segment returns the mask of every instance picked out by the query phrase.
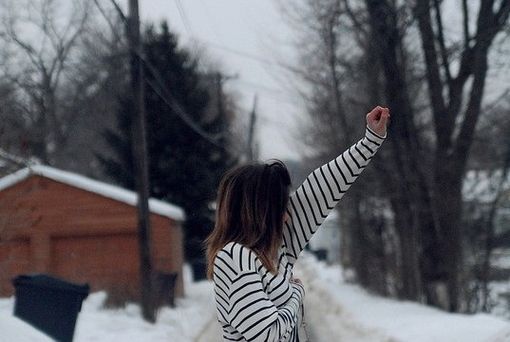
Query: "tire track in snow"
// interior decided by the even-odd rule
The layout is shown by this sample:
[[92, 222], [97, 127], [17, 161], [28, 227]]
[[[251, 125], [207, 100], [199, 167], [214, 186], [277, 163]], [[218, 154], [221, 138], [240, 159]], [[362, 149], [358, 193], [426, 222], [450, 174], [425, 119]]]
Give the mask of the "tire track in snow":
[[203, 329], [194, 340], [196, 342], [222, 342], [222, 338], [221, 331], [219, 324], [216, 318], [215, 313], [214, 315], [208, 322]]
[[345, 341], [370, 342], [398, 342], [396, 340], [375, 329], [365, 327], [356, 322], [348, 313], [348, 309], [343, 308], [323, 286], [317, 276], [316, 271], [310, 265], [310, 263], [297, 262], [295, 269], [295, 276], [303, 281], [305, 288], [305, 318], [307, 330], [311, 341], [316, 342]]
[[[311, 342], [338, 342], [345, 341], [368, 342], [400, 342], [384, 335], [384, 333], [372, 328], [368, 328], [356, 322], [350, 315], [347, 308], [343, 308], [333, 297], [323, 285], [317, 276], [317, 272], [313, 267], [313, 263], [301, 262], [298, 261], [295, 268], [295, 277], [302, 279], [305, 286], [305, 314], [306, 328]], [[196, 342], [222, 342], [221, 329], [214, 314], [194, 340]]]

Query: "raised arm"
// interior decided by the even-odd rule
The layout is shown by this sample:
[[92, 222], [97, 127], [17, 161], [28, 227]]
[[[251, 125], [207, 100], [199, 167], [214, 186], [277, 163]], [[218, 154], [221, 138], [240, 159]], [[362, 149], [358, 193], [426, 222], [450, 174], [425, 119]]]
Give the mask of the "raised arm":
[[287, 250], [287, 258], [290, 263], [294, 264], [299, 255], [318, 228], [323, 223], [327, 216], [366, 167], [381, 145], [386, 137], [386, 125], [389, 114], [386, 108], [377, 107], [367, 115], [367, 124], [364, 137], [334, 159], [313, 171], [297, 189], [291, 194], [287, 211], [289, 218], [284, 225], [283, 235], [284, 245]]

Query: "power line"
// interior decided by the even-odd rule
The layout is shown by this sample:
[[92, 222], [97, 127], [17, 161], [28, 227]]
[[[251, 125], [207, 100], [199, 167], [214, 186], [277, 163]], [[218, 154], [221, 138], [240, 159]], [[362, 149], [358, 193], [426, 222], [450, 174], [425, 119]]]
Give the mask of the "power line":
[[206, 1], [202, 0], [200, 0], [201, 5], [201, 9], [205, 12], [206, 16], [209, 20], [208, 22], [210, 30], [211, 30], [216, 38], [216, 39], [220, 40], [220, 37], [218, 33], [217, 27], [217, 23], [215, 19], [210, 11]]
[[[146, 77], [143, 77], [148, 84], [163, 101], [196, 133], [212, 144], [230, 153], [234, 151], [229, 150], [217, 141], [222, 135], [211, 136], [200, 127], [182, 107], [171, 94], [161, 77], [150, 61], [147, 60], [140, 51], [133, 50], [137, 55], [148, 68], [151, 73], [158, 84], [156, 84]], [[104, 10], [97, 0], [94, 1], [100, 12], [110, 27], [116, 38], [120, 40], [120, 38], [116, 32], [115, 28], [108, 18]], [[115, 0], [110, 0], [125, 25], [128, 25], [128, 19], [124, 14], [118, 5]]]
[[[181, 0], [175, 0], [176, 5], [182, 22], [192, 41], [196, 44], [197, 41], [202, 42], [210, 46], [239, 55], [243, 57], [248, 58], [267, 65], [276, 65], [282, 67], [281, 65], [278, 65], [268, 59], [251, 54], [243, 52], [223, 46], [222, 45], [197, 39], [194, 35], [192, 30], [190, 21], [182, 4]], [[251, 82], [237, 79], [237, 82], [245, 84], [252, 87], [258, 88], [270, 94], [274, 98], [278, 100], [278, 96], [275, 95], [275, 93], [283, 93], [283, 91], [269, 88], [269, 87]], [[285, 97], [280, 97], [281, 100], [285, 102], [293, 102], [290, 98]], [[286, 66], [284, 67], [287, 69], [290, 67]]]
[[176, 6], [178, 10], [182, 22], [186, 30], [192, 37], [193, 35], [191, 28], [190, 22], [188, 19], [181, 1], [179, 0], [175, 0]]
[[[140, 51], [134, 51], [148, 68], [157, 83], [145, 77], [145, 81], [164, 102], [168, 106], [194, 131], [201, 137], [217, 147], [222, 149], [234, 156], [239, 155], [241, 151], [236, 151], [221, 144], [217, 141], [226, 133], [222, 133], [212, 136], [201, 128], [182, 107], [177, 100], [173, 97], [159, 74], [150, 61], [147, 60]], [[233, 49], [211, 42], [204, 42], [213, 47], [227, 51], [268, 65], [279, 66], [287, 70], [292, 71], [292, 67], [286, 66], [282, 64], [276, 64], [268, 59]], [[282, 93], [283, 91], [273, 89], [269, 87], [247, 81], [238, 80], [236, 81], [247, 86], [255, 87], [265, 91], [268, 97], [275, 99], [274, 100], [293, 104], [296, 102], [289, 97], [278, 96], [274, 93]], [[100, 5], [98, 0], [94, 1], [100, 12], [110, 27], [117, 39], [121, 40], [114, 26], [109, 19], [104, 10]], [[124, 24], [127, 24], [128, 20], [115, 0], [110, 0]], [[260, 117], [261, 121], [277, 122], [264, 117]]]
[[207, 41], [203, 39], [198, 39], [193, 33], [191, 27], [191, 23], [186, 14], [186, 12], [181, 0], [175, 0], [179, 15], [183, 24], [185, 29], [193, 41], [202, 43], [210, 46], [214, 48], [223, 50], [237, 55], [246, 58], [253, 60], [266, 65], [275, 66], [286, 70], [292, 72], [302, 74], [299, 70], [290, 66], [284, 64], [280, 62], [275, 62], [269, 59], [250, 53], [245, 52], [221, 45], [213, 42]]
[[196, 43], [197, 42], [207, 45], [213, 48], [222, 50], [263, 64], [278, 67], [290, 72], [302, 75], [302, 72], [295, 68], [284, 64], [280, 62], [275, 62], [269, 59], [250, 53], [231, 48], [226, 46], [202, 39], [197, 38], [194, 34], [191, 28], [191, 23], [187, 15], [184, 7], [181, 0], [175, 0], [178, 11], [182, 22], [185, 29], [190, 37], [190, 39]]
[[175, 0], [176, 6], [178, 10], [178, 12], [182, 22], [185, 29], [188, 33], [191, 38], [190, 50], [193, 56], [198, 56], [197, 52], [199, 49], [197, 41], [194, 37], [191, 22], [186, 14], [185, 8], [181, 0]]
[[222, 50], [239, 56], [245, 58], [255, 61], [262, 64], [277, 67], [296, 74], [302, 75], [303, 72], [294, 67], [285, 64], [280, 62], [276, 62], [266, 58], [250, 53], [242, 51], [226, 46], [212, 42], [201, 39], [196, 39], [198, 38], [190, 37], [204, 44], [213, 48]]

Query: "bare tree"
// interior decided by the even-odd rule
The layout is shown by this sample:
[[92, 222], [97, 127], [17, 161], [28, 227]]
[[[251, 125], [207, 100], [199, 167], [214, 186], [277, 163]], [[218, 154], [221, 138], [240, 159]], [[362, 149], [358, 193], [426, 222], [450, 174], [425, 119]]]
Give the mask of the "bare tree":
[[60, 2], [56, 0], [41, 0], [37, 1], [16, 2], [12, 1], [2, 4], [1, 39], [6, 49], [11, 53], [2, 67], [2, 77], [15, 85], [24, 123], [29, 132], [26, 136], [27, 155], [36, 155], [45, 163], [51, 164], [56, 150], [65, 143], [73, 128], [73, 121], [76, 117], [71, 113], [63, 112], [60, 103], [60, 91], [65, 85], [66, 73], [81, 34], [89, 17], [90, 5], [85, 1]]
[[[311, 86], [309, 92], [303, 91], [311, 120], [305, 123], [301, 131], [300, 139], [308, 147], [313, 146], [315, 153], [306, 161], [313, 165], [319, 164], [336, 157], [341, 149], [350, 146], [358, 136], [362, 134], [364, 127], [363, 113], [374, 103], [380, 103], [381, 95], [380, 69], [372, 55], [374, 47], [370, 42], [370, 33], [365, 23], [351, 21], [354, 16], [351, 8], [346, 8], [342, 1], [332, 0], [310, 1], [289, 6], [285, 3], [283, 8], [291, 22], [301, 33], [299, 48], [301, 52], [301, 69], [293, 68], [305, 82]], [[373, 206], [381, 207], [379, 201], [366, 196], [368, 188], [373, 195], [377, 193], [380, 186], [376, 180], [376, 172], [387, 172], [380, 160], [385, 151], [381, 151], [373, 162], [373, 167], [352, 187], [339, 208], [342, 230], [340, 245], [342, 262], [345, 268], [355, 270], [357, 282], [379, 293], [385, 294], [393, 292], [385, 280], [388, 272], [395, 273], [394, 257], [385, 252], [383, 238], [395, 235], [387, 233], [388, 225], [381, 221], [382, 211], [367, 209]]]
[[[499, 242], [504, 242], [506, 231], [497, 226], [498, 213], [504, 204], [504, 194], [509, 190], [510, 160], [510, 140], [506, 134], [510, 128], [510, 121], [508, 117], [510, 103], [495, 106], [481, 123], [476, 135], [479, 141], [474, 142], [475, 151], [484, 147], [484, 155], [475, 156], [485, 163], [485, 167], [480, 167], [480, 161], [476, 161], [480, 171], [471, 170], [471, 173], [481, 174], [481, 184], [485, 184], [482, 194], [476, 193], [472, 197], [475, 202], [478, 198], [482, 203], [473, 203], [479, 207], [471, 211], [476, 214], [471, 233], [472, 245], [476, 248], [472, 254], [474, 256], [473, 269], [474, 287], [469, 295], [470, 311], [479, 311], [490, 312], [493, 304], [490, 300], [490, 288], [489, 283], [493, 274], [492, 255]], [[491, 160], [485, 161], [486, 154], [490, 156]]]
[[[338, 143], [340, 133], [353, 130], [341, 109], [347, 109], [347, 113], [365, 110], [370, 104], [383, 103], [391, 108], [394, 119], [390, 125], [387, 146], [379, 154], [384, 160], [375, 158], [373, 168], [383, 175], [375, 188], [384, 191], [371, 193], [387, 199], [391, 207], [394, 229], [387, 227], [377, 241], [373, 227], [362, 219], [349, 222], [354, 232], [347, 231], [352, 247], [366, 258], [367, 249], [383, 245], [382, 257], [386, 258], [390, 278], [399, 297], [420, 301], [453, 311], [465, 310], [462, 283], [464, 278], [463, 231], [461, 226], [462, 208], [461, 189], [477, 122], [481, 116], [491, 47], [507, 23], [510, 2], [481, 0], [479, 6], [463, 1], [459, 6], [462, 19], [461, 38], [452, 35], [452, 26], [443, 20], [446, 6], [455, 6], [451, 2], [420, 0], [415, 3], [396, 1], [303, 0], [297, 12], [302, 15], [300, 26], [309, 35], [302, 38], [305, 82], [312, 85], [310, 110], [315, 120], [313, 127], [307, 131], [315, 144], [321, 144], [317, 155], [332, 157], [326, 141]], [[393, 255], [384, 252], [388, 244], [398, 247]], [[355, 267], [359, 277], [368, 266], [361, 264]], [[358, 206], [354, 204], [349, 210], [354, 218]], [[478, 9], [476, 19], [472, 14]]]
[[[375, 34], [379, 49], [379, 58], [384, 70], [386, 98], [396, 118], [390, 129], [390, 141], [399, 158], [394, 161], [400, 166], [402, 182], [406, 185], [403, 192], [411, 205], [412, 216], [407, 224], [413, 231], [413, 247], [421, 246], [420, 261], [421, 279], [415, 278], [412, 284], [410, 295], [419, 299], [422, 290], [428, 303], [456, 312], [462, 308], [462, 269], [463, 265], [462, 246], [463, 236], [460, 222], [462, 211], [462, 183], [477, 121], [481, 114], [482, 102], [488, 67], [488, 54], [495, 37], [504, 27], [510, 11], [510, 2], [503, 1], [495, 5], [493, 1], [481, 1], [475, 27], [475, 34], [470, 34], [469, 6], [463, 1], [464, 34], [462, 44], [457, 42], [447, 47], [442, 19], [443, 14], [440, 1], [419, 1], [411, 8], [391, 2], [366, 0], [366, 5], [370, 18], [371, 28]], [[423, 163], [420, 136], [414, 121], [415, 112], [413, 108], [404, 66], [405, 52], [404, 30], [401, 21], [402, 13], [412, 10], [417, 22], [421, 40], [421, 46], [425, 67], [430, 108], [433, 115], [434, 131], [433, 159], [430, 165]], [[462, 46], [459, 50], [460, 60], [454, 61], [460, 64], [456, 75], [452, 71], [453, 57], [450, 53], [455, 46]]]

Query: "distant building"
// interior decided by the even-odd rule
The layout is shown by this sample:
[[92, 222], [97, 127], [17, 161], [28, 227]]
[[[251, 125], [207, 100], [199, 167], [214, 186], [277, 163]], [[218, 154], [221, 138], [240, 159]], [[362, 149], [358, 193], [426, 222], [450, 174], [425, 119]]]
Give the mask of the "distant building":
[[[13, 294], [11, 279], [19, 274], [42, 273], [50, 274], [75, 283], [89, 283], [92, 291], [106, 290], [112, 304], [139, 299], [139, 252], [137, 236], [137, 222], [136, 193], [72, 173], [45, 166], [35, 165], [15, 172], [0, 179], [0, 296], [9, 296]], [[185, 217], [182, 208], [151, 198], [149, 205], [151, 211], [153, 266], [158, 279], [168, 279], [172, 273], [177, 274], [176, 295], [183, 296], [183, 234], [181, 224]]]
[[318, 230], [311, 239], [309, 245], [311, 250], [316, 252], [321, 250], [326, 252], [325, 260], [331, 263], [340, 263], [341, 226], [340, 221], [340, 217], [337, 210], [333, 210], [328, 216]]

